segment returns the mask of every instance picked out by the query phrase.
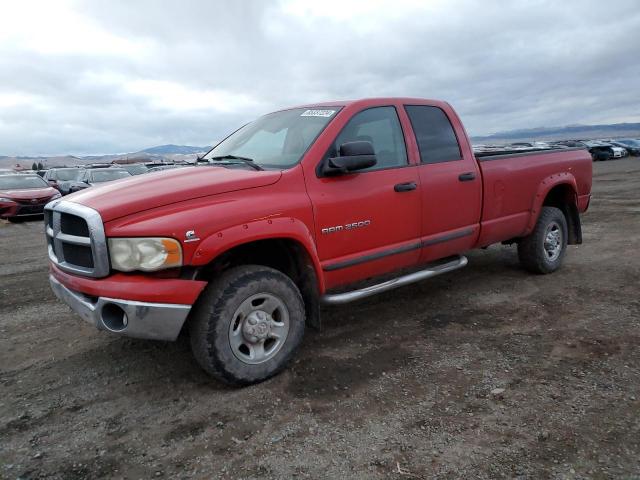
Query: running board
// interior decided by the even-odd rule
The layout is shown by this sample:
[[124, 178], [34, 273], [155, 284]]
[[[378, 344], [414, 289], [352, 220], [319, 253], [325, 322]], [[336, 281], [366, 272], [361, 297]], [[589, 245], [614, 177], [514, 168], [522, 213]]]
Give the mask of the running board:
[[336, 305], [348, 303], [403, 286], [423, 280], [467, 266], [468, 261], [465, 256], [460, 255], [458, 258], [452, 261], [415, 272], [386, 281], [382, 283], [351, 291], [337, 294], [324, 295], [322, 298], [323, 303], [331, 305]]

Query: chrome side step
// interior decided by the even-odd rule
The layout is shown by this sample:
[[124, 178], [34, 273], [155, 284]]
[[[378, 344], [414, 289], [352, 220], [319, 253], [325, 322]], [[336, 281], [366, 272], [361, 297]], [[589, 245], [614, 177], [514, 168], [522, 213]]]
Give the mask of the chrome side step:
[[343, 304], [358, 300], [386, 291], [413, 283], [445, 273], [461, 268], [467, 265], [468, 261], [465, 256], [460, 255], [458, 258], [449, 262], [412, 273], [386, 281], [382, 283], [344, 293], [325, 295], [322, 298], [322, 302], [326, 304], [335, 305]]

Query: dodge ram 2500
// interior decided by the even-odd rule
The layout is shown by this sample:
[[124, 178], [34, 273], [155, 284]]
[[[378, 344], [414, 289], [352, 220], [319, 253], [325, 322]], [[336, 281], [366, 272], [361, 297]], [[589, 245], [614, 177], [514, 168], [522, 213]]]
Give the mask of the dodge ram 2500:
[[568, 245], [582, 243], [580, 214], [589, 206], [592, 177], [591, 155], [582, 148], [474, 154], [463, 125], [450, 105], [441, 101], [407, 98], [384, 98], [308, 105], [269, 113], [235, 131], [209, 151], [196, 166], [129, 178], [80, 192], [47, 204], [45, 218], [51, 285], [56, 295], [95, 327], [122, 335], [172, 341], [186, 328], [196, 360], [209, 374], [230, 384], [244, 385], [262, 381], [283, 369], [301, 343], [306, 324], [319, 327], [321, 304], [342, 304], [466, 266], [467, 260], [461, 253], [501, 242], [516, 244], [521, 266], [540, 275], [560, 268]]

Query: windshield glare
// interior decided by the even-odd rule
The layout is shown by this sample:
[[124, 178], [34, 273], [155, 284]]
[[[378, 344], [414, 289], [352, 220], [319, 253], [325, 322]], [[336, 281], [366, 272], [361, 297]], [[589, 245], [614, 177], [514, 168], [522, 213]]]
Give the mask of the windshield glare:
[[12, 175], [5, 176], [0, 176], [0, 190], [21, 189], [25, 189], [46, 188], [50, 186], [40, 177], [38, 176]]
[[337, 107], [317, 107], [313, 109], [299, 108], [272, 113], [264, 116], [244, 126], [224, 140], [210, 151], [204, 158], [209, 159], [230, 155], [249, 158], [262, 167], [279, 169], [291, 167], [298, 163], [311, 144], [341, 108]]
[[128, 165], [121, 167], [126, 170], [133, 175], [139, 174], [146, 173], [148, 170], [146, 166], [141, 164], [132, 164]]
[[96, 171], [92, 173], [92, 183], [98, 183], [116, 180], [119, 179], [131, 176], [126, 170], [106, 170]]

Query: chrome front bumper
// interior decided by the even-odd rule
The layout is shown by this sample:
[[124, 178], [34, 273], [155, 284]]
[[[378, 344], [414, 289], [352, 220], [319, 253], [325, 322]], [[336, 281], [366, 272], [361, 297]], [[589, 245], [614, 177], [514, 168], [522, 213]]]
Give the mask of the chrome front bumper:
[[177, 338], [184, 323], [191, 309], [191, 305], [151, 303], [101, 297], [93, 297], [71, 290], [50, 275], [49, 280], [53, 291], [58, 298], [69, 306], [85, 320], [101, 330], [105, 330], [125, 336], [148, 339], [173, 341]]

